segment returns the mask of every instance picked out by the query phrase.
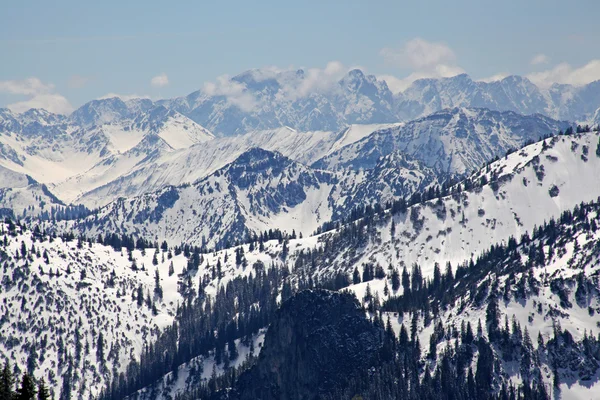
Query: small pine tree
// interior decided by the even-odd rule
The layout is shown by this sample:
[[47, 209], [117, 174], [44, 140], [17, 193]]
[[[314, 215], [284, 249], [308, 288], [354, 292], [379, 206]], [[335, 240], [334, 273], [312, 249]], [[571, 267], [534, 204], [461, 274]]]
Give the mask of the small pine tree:
[[353, 272], [353, 284], [359, 284], [361, 281], [360, 274], [357, 267], [356, 266]]
[[229, 359], [230, 361], [234, 361], [239, 355], [237, 348], [233, 339], [231, 339], [228, 343]]
[[15, 377], [14, 379], [12, 368], [9, 361], [6, 361], [3, 368], [0, 372], [0, 399], [12, 399], [14, 396], [14, 391]]
[[391, 277], [392, 288], [393, 292], [397, 292], [400, 286], [400, 276], [397, 269], [395, 268], [394, 267]]
[[16, 395], [15, 400], [35, 400], [36, 391], [36, 387], [34, 382], [32, 376], [27, 373], [22, 376], [21, 387], [17, 391]]
[[157, 297], [161, 299], [163, 298], [163, 290], [160, 283], [160, 277], [158, 269], [156, 269], [155, 272], [155, 286], [154, 291]]
[[46, 400], [50, 399], [50, 394], [47, 386], [46, 385], [45, 380], [42, 378], [38, 384], [37, 400]]

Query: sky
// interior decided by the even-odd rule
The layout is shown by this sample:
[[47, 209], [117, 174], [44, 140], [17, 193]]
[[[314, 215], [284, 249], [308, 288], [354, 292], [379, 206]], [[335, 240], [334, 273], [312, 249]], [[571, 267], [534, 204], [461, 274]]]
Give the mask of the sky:
[[466, 71], [473, 79], [491, 80], [514, 74], [526, 76], [543, 88], [555, 82], [579, 85], [600, 79], [600, 2], [596, 0], [516, 0], [494, 1], [482, 0], [390, 1], [378, 0], [312, 1], [162, 1], [32, 1], [4, 1], [0, 8], [0, 104], [20, 113], [31, 107], [42, 107], [54, 112], [67, 113], [90, 100], [109, 96], [163, 98], [182, 96], [199, 89], [213, 88], [227, 78], [252, 68], [286, 69], [291, 68], [312, 68], [317, 76], [328, 76], [327, 71], [338, 71], [358, 67], [385, 80], [394, 92], [402, 91], [417, 78], [452, 76]]

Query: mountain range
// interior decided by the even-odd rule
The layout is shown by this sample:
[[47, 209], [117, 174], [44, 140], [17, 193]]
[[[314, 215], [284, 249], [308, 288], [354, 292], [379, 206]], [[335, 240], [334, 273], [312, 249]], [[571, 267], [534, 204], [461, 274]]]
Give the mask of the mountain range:
[[554, 85], [547, 89], [539, 88], [526, 78], [518, 76], [510, 76], [498, 81], [490, 82], [475, 81], [465, 74], [448, 78], [416, 80], [402, 93], [392, 93], [384, 81], [356, 69], [350, 71], [341, 79], [320, 90], [311, 91], [304, 95], [298, 95], [307, 79], [303, 70], [270, 73], [260, 70], [251, 70], [230, 79], [229, 83], [237, 86], [240, 92], [250, 100], [251, 107], [241, 109], [235, 99], [224, 95], [210, 95], [203, 91], [197, 91], [185, 97], [159, 102], [186, 115], [198, 123], [221, 135], [236, 135], [253, 130], [271, 129], [285, 125], [301, 131], [326, 130], [338, 130], [350, 124], [383, 123], [412, 120], [447, 108], [460, 107], [486, 108], [498, 111], [513, 111], [522, 115], [540, 114], [556, 119], [577, 122], [588, 122], [600, 106], [600, 82], [593, 82], [584, 86]]
[[[523, 117], [511, 112], [497, 112], [481, 109], [452, 109], [395, 127], [379, 130], [356, 142], [348, 144], [307, 166], [278, 153], [258, 148], [252, 148], [238, 155], [239, 145], [235, 147], [236, 160], [191, 184], [166, 187], [158, 191], [116, 200], [85, 220], [71, 223], [68, 228], [89, 234], [108, 232], [154, 238], [174, 244], [184, 243], [212, 247], [241, 241], [272, 228], [309, 235], [326, 222], [341, 220], [355, 209], [390, 203], [435, 184], [441, 185], [444, 181], [463, 177], [472, 169], [542, 136], [565, 129], [570, 125], [539, 116]], [[194, 146], [185, 151], [185, 157], [193, 156], [196, 161], [186, 167], [193, 167], [215, 148], [223, 149], [222, 140], [216, 139], [205, 145]], [[119, 179], [117, 184], [123, 187], [133, 187], [126, 179]], [[283, 137], [277, 144], [283, 151], [288, 150]], [[288, 138], [305, 134], [287, 131]], [[153, 177], [141, 179], [138, 173], [134, 178], [147, 183]], [[314, 148], [324, 148], [320, 140]], [[225, 140], [228, 150], [232, 141]], [[161, 170], [172, 170], [163, 164]]]
[[403, 93], [391, 93], [385, 81], [357, 70], [316, 86], [306, 71], [251, 70], [181, 98], [163, 100], [110, 98], [91, 101], [67, 116], [36, 109], [19, 114], [0, 108], [0, 362], [0, 398], [7, 392], [11, 375], [44, 378], [54, 399], [93, 398], [100, 400], [299, 398], [537, 399], [595, 399], [600, 379], [600, 343], [597, 316], [600, 311], [600, 130], [600, 87], [597, 81], [584, 86], [555, 85], [542, 90], [524, 78], [514, 76], [490, 83], [474, 81], [467, 76], [417, 80]]

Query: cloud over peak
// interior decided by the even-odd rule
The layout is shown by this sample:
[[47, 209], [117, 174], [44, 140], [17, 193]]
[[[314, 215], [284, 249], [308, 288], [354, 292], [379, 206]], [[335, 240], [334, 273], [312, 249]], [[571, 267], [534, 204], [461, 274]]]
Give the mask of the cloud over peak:
[[547, 88], [555, 83], [560, 84], [569, 84], [577, 86], [581, 86], [600, 79], [600, 59], [595, 59], [580, 67], [576, 68], [567, 63], [561, 63], [550, 69], [544, 71], [536, 72], [527, 75], [527, 78], [540, 87]]
[[430, 42], [421, 38], [415, 38], [408, 41], [402, 46], [396, 49], [392, 48], [385, 48], [381, 49], [380, 54], [388, 64], [398, 67], [411, 70], [412, 72], [404, 78], [398, 78], [392, 75], [388, 75], [380, 76], [386, 81], [392, 92], [397, 93], [406, 90], [415, 80], [427, 78], [438, 78], [454, 76], [466, 72], [456, 63], [457, 57], [453, 50], [446, 44], [439, 42]]
[[54, 91], [55, 87], [53, 83], [45, 83], [35, 76], [21, 80], [10, 80], [0, 81], [0, 92], [15, 95], [28, 97], [27, 99], [6, 105], [8, 109], [18, 113], [24, 112], [32, 108], [42, 108], [54, 113], [63, 114], [67, 114], [74, 110], [68, 99]]
[[434, 69], [441, 64], [455, 64], [456, 56], [453, 50], [445, 44], [438, 42], [430, 42], [421, 38], [415, 38], [408, 41], [401, 47], [397, 49], [391, 48], [384, 48], [380, 50], [380, 54], [388, 64], [414, 69], [412, 70], [421, 70]]
[[167, 73], [162, 73], [156, 76], [154, 76], [151, 80], [151, 85], [154, 87], [163, 87], [168, 85], [169, 84], [169, 80], [167, 75], [165, 74]]

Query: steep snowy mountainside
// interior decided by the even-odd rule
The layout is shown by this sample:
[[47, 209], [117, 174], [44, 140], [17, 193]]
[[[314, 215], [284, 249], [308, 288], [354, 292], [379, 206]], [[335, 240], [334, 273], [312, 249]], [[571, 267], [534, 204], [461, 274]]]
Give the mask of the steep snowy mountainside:
[[99, 210], [98, 214], [76, 225], [77, 229], [92, 235], [103, 232], [120, 232], [148, 237], [158, 237], [173, 244], [185, 243], [214, 246], [245, 239], [250, 232], [258, 233], [275, 227], [281, 227], [290, 232], [294, 230], [308, 234], [331, 217], [327, 196], [335, 182], [335, 176], [327, 172], [315, 171], [282, 155], [257, 148], [253, 148], [243, 153], [234, 161], [223, 168], [192, 184], [166, 188], [156, 192], [129, 199], [120, 199]]
[[117, 200], [100, 209], [98, 213], [69, 227], [87, 235], [103, 232], [127, 233], [139, 237], [151, 237], [177, 244], [184, 242], [210, 248], [246, 240], [249, 234], [258, 234], [270, 229], [306, 235], [311, 234], [326, 222], [345, 220], [355, 209], [391, 203], [439, 182], [437, 173], [402, 153], [395, 152], [383, 157], [373, 170], [365, 171], [347, 171], [336, 173], [310, 168], [278, 153], [256, 148], [252, 148], [224, 167], [190, 185], [169, 186], [156, 192]]
[[[301, 265], [306, 262], [300, 252], [308, 252], [316, 247], [326, 247], [329, 251], [309, 261], [318, 268], [318, 275], [330, 277], [338, 271], [352, 272], [356, 266], [362, 274], [365, 265], [405, 265], [410, 268], [414, 262], [422, 265], [424, 277], [432, 276], [434, 262], [444, 265], [449, 261], [453, 266], [476, 257], [493, 244], [507, 242], [510, 237], [519, 237], [581, 203], [596, 200], [600, 195], [600, 156], [596, 155], [599, 139], [597, 131], [580, 134], [555, 136], [532, 144], [493, 162], [449, 190], [453, 193], [436, 199], [417, 203], [403, 210], [401, 206], [395, 210], [369, 216], [329, 232], [289, 241], [290, 254], [287, 258], [289, 265]], [[282, 249], [281, 244], [272, 250], [275, 254]]]
[[401, 199], [406, 199], [414, 193], [445, 181], [436, 171], [400, 151], [395, 151], [380, 158], [372, 169], [361, 171], [348, 170], [338, 174], [340, 178], [329, 197], [333, 208], [332, 221], [338, 221], [348, 217], [352, 210], [361, 207], [378, 205], [383, 207]]
[[65, 202], [72, 202], [81, 194], [113, 180], [131, 170], [135, 165], [148, 157], [156, 159], [159, 155], [215, 139], [209, 131], [177, 112], [151, 103], [144, 106], [128, 105], [117, 98], [90, 102], [74, 112], [69, 118], [34, 109], [18, 115], [7, 110], [0, 111], [0, 165], [16, 172], [29, 175], [37, 181], [50, 185], [52, 190]]
[[214, 139], [214, 135], [209, 131], [203, 127], [191, 121], [186, 117], [181, 114], [161, 106], [149, 110], [145, 113], [137, 116], [131, 123], [132, 130], [148, 131], [154, 133], [162, 139], [171, 147], [174, 149], [186, 148], [199, 143], [203, 143]]
[[509, 150], [519, 148], [529, 141], [533, 141], [550, 134], [555, 134], [568, 127], [569, 123], [556, 121], [540, 115], [524, 116], [511, 112], [499, 112], [482, 109], [455, 108], [437, 112], [431, 115], [405, 124], [401, 126], [377, 131], [361, 140], [346, 146], [316, 162], [313, 166], [323, 169], [333, 170], [342, 168], [365, 169], [373, 168], [379, 158], [394, 151], [400, 151], [415, 158], [441, 175], [460, 176], [475, 170], [496, 156], [502, 156]]
[[[1, 226], [3, 238], [0, 244], [0, 256], [3, 266], [0, 270], [0, 316], [0, 360], [8, 360], [24, 372], [29, 366], [34, 368], [36, 378], [44, 378], [57, 397], [67, 384], [73, 396], [87, 398], [98, 395], [112, 376], [125, 371], [132, 357], [138, 359], [144, 346], [155, 339], [158, 333], [173, 322], [176, 306], [183, 300], [177, 289], [180, 274], [187, 265], [187, 259], [181, 254], [168, 259], [168, 253], [158, 253], [157, 266], [153, 265], [154, 249], [132, 251], [130, 257], [126, 249], [116, 251], [112, 247], [51, 237], [36, 230], [24, 230], [10, 223]], [[162, 297], [156, 293], [156, 272], [158, 270]], [[173, 266], [173, 274], [168, 274], [171, 262]]]
[[[240, 136], [220, 138], [181, 150], [167, 153], [157, 158], [147, 158], [137, 164], [129, 172], [78, 197], [76, 202], [92, 207], [102, 206], [119, 197], [131, 197], [158, 190], [168, 185], [180, 185], [190, 183], [207, 176], [231, 162], [251, 148], [258, 147], [271, 151], [276, 151], [296, 161], [308, 165], [342, 147], [361, 139], [376, 130], [402, 124], [377, 124], [375, 125], [353, 125], [339, 132], [316, 131], [312, 132], [299, 132], [287, 127], [269, 130], [251, 132]], [[94, 170], [90, 170], [88, 174], [93, 175]], [[102, 177], [103, 173], [98, 172]]]
[[600, 108], [598, 108], [595, 112], [592, 118], [591, 125], [592, 127], [596, 127], [600, 126]]
[[504, 155], [509, 149], [518, 148], [527, 142], [565, 129], [570, 124], [551, 120], [542, 116], [523, 116], [508, 112], [502, 113], [479, 109], [453, 109], [441, 111], [430, 116], [404, 124], [376, 125], [353, 125], [339, 132], [298, 132], [287, 127], [272, 130], [258, 131], [234, 137], [221, 138], [182, 150], [168, 153], [158, 158], [149, 158], [139, 163], [127, 174], [118, 176], [105, 184], [78, 197], [77, 201], [91, 208], [102, 206], [119, 197], [131, 197], [158, 190], [167, 185], [179, 185], [192, 182], [202, 178], [231, 162], [243, 152], [253, 147], [279, 152], [292, 159], [319, 169], [334, 170], [348, 167], [373, 169], [380, 158], [394, 151], [403, 152], [406, 156], [421, 162], [421, 166], [432, 169], [438, 176], [438, 180], [449, 176], [462, 176], [498, 156]]
[[47, 215], [51, 215], [53, 210], [56, 211], [65, 209], [65, 204], [49, 191], [45, 185], [39, 183], [29, 176], [11, 170], [4, 167], [0, 166], [0, 213], [3, 217], [8, 216], [20, 218], [25, 218], [30, 216], [43, 217]]
[[548, 102], [541, 90], [526, 78], [518, 76], [510, 76], [501, 80], [487, 83], [473, 81], [467, 74], [461, 74], [453, 77], [436, 79], [421, 79], [414, 82], [403, 92], [399, 95], [397, 107], [399, 112], [409, 118], [426, 115], [445, 108], [462, 107], [476, 107], [502, 111], [512, 111], [523, 114], [543, 113], [548, 115], [554, 111], [549, 108]]
[[373, 264], [387, 265], [391, 263], [410, 266], [414, 263], [422, 264], [424, 276], [431, 276], [434, 262], [445, 263], [449, 260], [454, 265], [474, 257], [493, 244], [507, 241], [510, 236], [518, 237], [565, 211], [574, 208], [577, 204], [597, 199], [600, 194], [600, 184], [597, 172], [600, 168], [600, 158], [596, 153], [599, 139], [596, 131], [578, 135], [558, 136], [535, 143], [494, 162], [463, 183], [461, 187], [475, 185], [472, 189], [410, 207], [404, 212], [399, 212], [391, 218], [387, 217], [376, 231], [371, 230], [370, 237], [360, 249], [355, 250], [347, 243], [340, 247], [340, 253], [328, 261], [332, 268], [350, 268], [354, 265]]
[[[451, 282], [443, 275], [444, 287], [430, 287], [427, 291], [442, 312], [432, 320], [427, 313], [418, 315], [417, 331], [422, 344], [434, 339], [439, 355], [444, 351], [444, 339], [451, 336], [453, 330], [461, 330], [468, 323], [474, 328], [482, 323], [485, 334], [493, 344], [494, 355], [499, 359], [503, 374], [514, 384], [519, 384], [528, 379], [542, 379], [554, 399], [594, 399], [599, 390], [598, 353], [590, 350], [600, 331], [597, 314], [600, 310], [600, 230], [596, 229], [600, 221], [600, 204], [595, 201], [589, 204], [581, 205], [542, 226], [532, 235], [514, 239], [512, 243], [502, 243], [472, 264], [464, 266]], [[382, 309], [401, 313], [387, 313], [398, 330], [402, 324], [409, 326], [411, 318], [406, 300], [410, 295], [406, 295], [404, 300], [391, 299]], [[531, 370], [523, 358], [529, 350], [534, 356], [530, 358]], [[528, 336], [523, 344], [519, 344], [519, 337], [524, 340], [524, 335]], [[375, 287], [380, 287], [379, 282], [371, 281]], [[444, 327], [440, 336], [439, 324]], [[387, 297], [380, 291], [379, 296]]]
[[24, 174], [16, 172], [4, 167], [0, 166], [0, 188], [22, 188], [27, 186], [33, 182], [31, 178]]
[[[110, 141], [110, 154], [86, 170], [52, 186], [57, 193], [68, 202], [82, 203], [80, 196], [117, 180], [137, 169], [144, 165], [153, 164], [169, 154], [180, 150], [184, 150], [196, 144], [201, 146], [213, 140], [214, 136], [204, 128], [178, 113], [160, 106], [131, 120], [123, 121], [117, 124], [107, 125], [91, 129], [97, 129], [99, 134], [108, 137]], [[106, 196], [104, 201], [108, 202], [117, 197]], [[96, 207], [102, 204], [88, 203], [87, 206]]]

